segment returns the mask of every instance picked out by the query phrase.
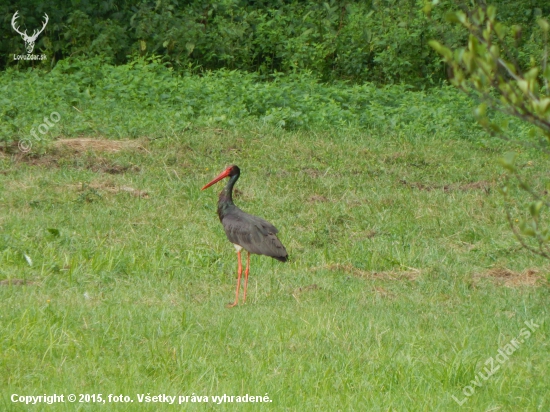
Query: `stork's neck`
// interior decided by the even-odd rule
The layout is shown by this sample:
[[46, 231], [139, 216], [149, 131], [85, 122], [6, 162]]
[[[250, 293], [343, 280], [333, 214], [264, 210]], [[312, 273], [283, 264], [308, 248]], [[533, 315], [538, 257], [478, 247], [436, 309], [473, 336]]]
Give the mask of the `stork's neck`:
[[227, 184], [219, 195], [218, 206], [218, 213], [220, 220], [224, 217], [231, 208], [235, 206], [233, 202], [232, 196], [233, 188], [240, 175], [241, 174], [236, 174], [230, 178]]

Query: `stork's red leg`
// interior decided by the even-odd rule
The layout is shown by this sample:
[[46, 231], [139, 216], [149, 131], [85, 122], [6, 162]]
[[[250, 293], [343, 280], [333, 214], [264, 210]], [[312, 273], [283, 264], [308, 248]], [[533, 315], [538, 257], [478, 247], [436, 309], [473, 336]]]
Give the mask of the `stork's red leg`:
[[244, 294], [243, 301], [244, 302], [246, 301], [246, 297], [248, 280], [249, 273], [250, 259], [250, 252], [248, 252], [247, 257], [247, 264], [245, 272]]
[[227, 305], [227, 307], [233, 307], [237, 305], [238, 303], [238, 298], [240, 286], [241, 277], [242, 273], [241, 254], [241, 253], [240, 249], [237, 253], [238, 259], [238, 278], [237, 282], [236, 295], [235, 302], [232, 304]]

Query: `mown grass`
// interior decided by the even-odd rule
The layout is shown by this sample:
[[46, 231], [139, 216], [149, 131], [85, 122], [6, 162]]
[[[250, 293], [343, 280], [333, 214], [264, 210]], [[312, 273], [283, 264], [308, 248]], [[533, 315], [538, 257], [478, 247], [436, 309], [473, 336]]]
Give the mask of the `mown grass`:
[[[5, 410], [75, 410], [75, 404], [23, 406], [10, 402], [10, 394], [93, 393], [130, 395], [134, 404], [108, 404], [108, 410], [181, 410], [174, 405], [136, 404], [138, 393], [181, 395], [269, 395], [271, 404], [185, 404], [185, 410], [304, 410], [315, 408], [325, 411], [546, 410], [550, 407], [547, 262], [521, 250], [506, 224], [502, 198], [497, 189], [502, 175], [496, 161], [503, 149], [499, 143], [484, 146], [438, 133], [382, 133], [351, 128], [320, 131], [286, 131], [255, 121], [231, 128], [193, 128], [115, 152], [99, 148], [79, 153], [62, 146], [36, 158], [4, 154], [1, 160], [2, 199], [0, 205], [0, 279], [23, 279], [27, 284], [0, 284], [0, 409]], [[253, 255], [248, 302], [230, 310], [224, 307], [234, 296], [236, 257], [215, 214], [221, 183], [202, 193], [199, 188], [232, 162], [242, 168], [235, 202], [248, 212], [265, 218], [277, 226], [292, 259], [286, 264]], [[483, 369], [485, 361], [516, 336], [531, 318], [541, 327], [460, 407], [452, 398], [464, 399], [463, 390]], [[537, 152], [521, 152], [523, 171], [536, 185], [548, 161]], [[518, 274], [508, 288], [493, 275], [505, 267]], [[534, 286], [525, 283], [525, 269], [536, 269], [539, 282]], [[98, 410], [98, 405], [78, 404], [79, 410]]]

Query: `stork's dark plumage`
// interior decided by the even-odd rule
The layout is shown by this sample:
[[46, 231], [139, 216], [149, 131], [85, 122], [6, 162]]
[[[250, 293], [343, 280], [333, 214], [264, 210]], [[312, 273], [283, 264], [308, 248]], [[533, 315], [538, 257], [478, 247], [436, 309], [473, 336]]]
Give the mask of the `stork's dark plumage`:
[[229, 241], [233, 243], [237, 251], [238, 259], [238, 277], [235, 302], [230, 307], [237, 305], [242, 271], [241, 256], [241, 251], [243, 248], [248, 252], [244, 286], [244, 294], [243, 301], [246, 301], [246, 295], [250, 262], [250, 254], [266, 255], [283, 262], [288, 261], [288, 255], [286, 249], [279, 240], [276, 235], [278, 231], [272, 224], [258, 217], [246, 213], [241, 210], [233, 203], [232, 194], [233, 188], [240, 175], [240, 170], [237, 165], [230, 166], [214, 179], [203, 187], [201, 191], [207, 188], [226, 177], [230, 177], [229, 181], [222, 191], [219, 195], [218, 206], [217, 210], [219, 218], [223, 226]]

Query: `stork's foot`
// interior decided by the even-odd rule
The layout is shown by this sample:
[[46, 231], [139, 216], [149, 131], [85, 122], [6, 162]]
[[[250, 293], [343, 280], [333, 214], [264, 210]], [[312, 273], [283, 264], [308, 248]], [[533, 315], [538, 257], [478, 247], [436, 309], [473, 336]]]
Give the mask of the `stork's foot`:
[[231, 308], [237, 305], [238, 303], [236, 300], [235, 302], [227, 304], [226, 307], [227, 308]]

